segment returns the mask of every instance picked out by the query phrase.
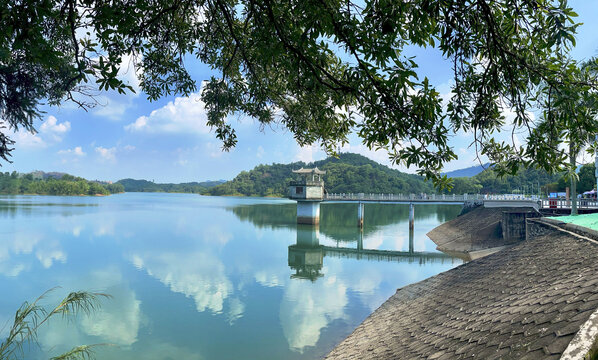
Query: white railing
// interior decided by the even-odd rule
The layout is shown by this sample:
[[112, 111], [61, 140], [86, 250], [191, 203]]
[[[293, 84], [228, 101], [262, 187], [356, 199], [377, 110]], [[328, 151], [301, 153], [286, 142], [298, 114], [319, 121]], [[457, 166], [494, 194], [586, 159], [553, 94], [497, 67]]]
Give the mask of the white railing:
[[[561, 199], [556, 198], [554, 199], [548, 198], [550, 199], [542, 199], [542, 208], [547, 209], [571, 209], [571, 200]], [[577, 199], [577, 205], [578, 209], [594, 209], [598, 208], [598, 201], [591, 199]]]
[[329, 193], [325, 195], [325, 200], [336, 200], [357, 201], [361, 200], [368, 201], [403, 201], [416, 200], [439, 201], [457, 201], [459, 202], [471, 200], [521, 200], [538, 201], [539, 197], [535, 195], [501, 194], [503, 195], [473, 194], [464, 194], [460, 195], [452, 194], [428, 194], [424, 193], [418, 194], [384, 194], [362, 193]]
[[[365, 193], [329, 193], [324, 196], [324, 200], [351, 201], [435, 201], [459, 202], [479, 200], [514, 201], [532, 201], [541, 202], [541, 207], [545, 209], [571, 209], [571, 200], [559, 199], [541, 198], [536, 195], [502, 194], [498, 195], [480, 194], [464, 194], [460, 195], [452, 194], [449, 195], [445, 194], [381, 194]], [[578, 209], [598, 209], [598, 201], [593, 199], [578, 199], [577, 203]]]

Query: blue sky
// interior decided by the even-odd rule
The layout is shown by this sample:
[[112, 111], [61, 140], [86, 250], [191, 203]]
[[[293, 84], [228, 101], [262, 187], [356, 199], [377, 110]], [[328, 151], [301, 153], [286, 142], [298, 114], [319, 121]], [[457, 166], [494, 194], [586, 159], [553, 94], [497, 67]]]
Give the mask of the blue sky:
[[[168, 97], [150, 103], [142, 92], [135, 94], [120, 95], [111, 92], [101, 93], [98, 98], [100, 105], [87, 112], [67, 102], [60, 107], [45, 108], [43, 121], [35, 122], [38, 133], [34, 135], [21, 131], [15, 133], [16, 149], [13, 153], [12, 164], [2, 163], [1, 171], [29, 172], [35, 170], [67, 172], [90, 179], [117, 180], [124, 178], [143, 178], [160, 182], [177, 182], [230, 179], [243, 170], [248, 170], [261, 163], [286, 163], [299, 160], [308, 161], [323, 159], [326, 155], [316, 146], [300, 148], [289, 132], [281, 128], [267, 128], [261, 131], [259, 125], [250, 118], [238, 117], [232, 121], [239, 139], [237, 147], [228, 153], [221, 151], [219, 141], [205, 124], [205, 111], [197, 93], [187, 97]], [[576, 0], [568, 2], [579, 15], [578, 20], [585, 24], [578, 29], [577, 44], [571, 55], [582, 61], [598, 54], [598, 3], [594, 0]], [[420, 67], [419, 75], [426, 75], [442, 95], [450, 92], [451, 75], [450, 66], [435, 49], [411, 49]], [[450, 140], [460, 158], [446, 166], [446, 171], [477, 165], [473, 149], [467, 148], [472, 139], [469, 134], [458, 134]], [[368, 150], [356, 136], [352, 136], [349, 144], [340, 150], [359, 153], [390, 166], [385, 152]], [[196, 61], [188, 61], [188, 67], [198, 84], [212, 74], [210, 68]], [[131, 67], [121, 75], [136, 88], [138, 82]], [[415, 172], [415, 168], [396, 167], [402, 171]]]

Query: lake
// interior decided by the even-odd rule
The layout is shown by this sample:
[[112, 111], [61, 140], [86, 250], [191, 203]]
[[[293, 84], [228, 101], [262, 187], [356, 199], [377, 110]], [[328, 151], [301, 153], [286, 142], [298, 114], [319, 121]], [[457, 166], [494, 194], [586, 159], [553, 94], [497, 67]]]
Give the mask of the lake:
[[[408, 205], [366, 204], [363, 233], [357, 228], [357, 204], [322, 204], [320, 226], [296, 226], [296, 204], [288, 200], [259, 198], [210, 197], [186, 194], [127, 193], [101, 197], [0, 196], [0, 338], [4, 338], [18, 308], [25, 300], [31, 301], [48, 289], [58, 286], [42, 303], [49, 305], [75, 290], [103, 291], [113, 296], [103, 301], [101, 310], [70, 322], [59, 318], [41, 329], [38, 340], [41, 347], [25, 347], [25, 359], [49, 359], [77, 345], [103, 343], [112, 345], [96, 347], [97, 359], [312, 359], [322, 357], [399, 288], [461, 265], [461, 260], [445, 257], [360, 255], [355, 248], [409, 252]], [[436, 226], [458, 216], [460, 205], [417, 205], [411, 244], [413, 252], [436, 252], [435, 245], [424, 235]]]

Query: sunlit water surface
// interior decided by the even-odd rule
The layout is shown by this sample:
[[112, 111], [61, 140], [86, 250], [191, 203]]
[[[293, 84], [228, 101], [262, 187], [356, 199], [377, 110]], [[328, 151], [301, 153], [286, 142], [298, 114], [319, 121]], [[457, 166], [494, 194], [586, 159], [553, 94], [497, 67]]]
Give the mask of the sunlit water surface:
[[[366, 204], [364, 234], [357, 229], [357, 204], [322, 204], [320, 228], [295, 225], [296, 205], [290, 201], [274, 199], [207, 197], [177, 194], [129, 193], [106, 197], [1, 196], [0, 204], [0, 338], [6, 337], [16, 309], [26, 300], [33, 300], [46, 290], [58, 286], [42, 303], [48, 305], [74, 290], [102, 291], [111, 295], [94, 314], [69, 321], [59, 319], [41, 327], [38, 339], [39, 346], [25, 347], [25, 358], [44, 359], [57, 355], [77, 345], [103, 343], [112, 345], [96, 347], [97, 359], [310, 359], [322, 357], [400, 287], [422, 280], [460, 264], [460, 259], [429, 259], [419, 256], [385, 259], [342, 252], [324, 252], [322, 246], [357, 249], [359, 243], [365, 248], [409, 252], [408, 205]], [[461, 207], [452, 205], [417, 205], [412, 247], [415, 252], [435, 252], [435, 246], [425, 234], [439, 224], [457, 216]]]

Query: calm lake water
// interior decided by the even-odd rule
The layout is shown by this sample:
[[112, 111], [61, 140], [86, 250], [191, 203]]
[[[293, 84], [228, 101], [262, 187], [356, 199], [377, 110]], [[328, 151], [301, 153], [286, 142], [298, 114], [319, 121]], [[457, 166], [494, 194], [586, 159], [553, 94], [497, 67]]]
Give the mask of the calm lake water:
[[[97, 347], [97, 359], [310, 359], [322, 357], [399, 288], [462, 264], [461, 260], [451, 258], [362, 256], [351, 250], [336, 250], [332, 247], [388, 250], [409, 252], [408, 205], [366, 204], [364, 234], [357, 229], [357, 204], [322, 204], [320, 228], [295, 225], [295, 202], [275, 199], [209, 197], [178, 194], [129, 193], [104, 197], [0, 196], [0, 338], [4, 338], [17, 308], [26, 300], [32, 300], [48, 289], [59, 286], [43, 303], [49, 304], [74, 290], [90, 290], [108, 292], [114, 298], [102, 301], [102, 309], [89, 317], [82, 316], [70, 322], [59, 319], [44, 327], [39, 334], [40, 347], [26, 348], [26, 359], [46, 359], [80, 344], [108, 343], [114, 346]], [[439, 224], [458, 216], [460, 205], [417, 205], [415, 211], [415, 229], [411, 248], [416, 252], [435, 252], [435, 246], [424, 234]]]

